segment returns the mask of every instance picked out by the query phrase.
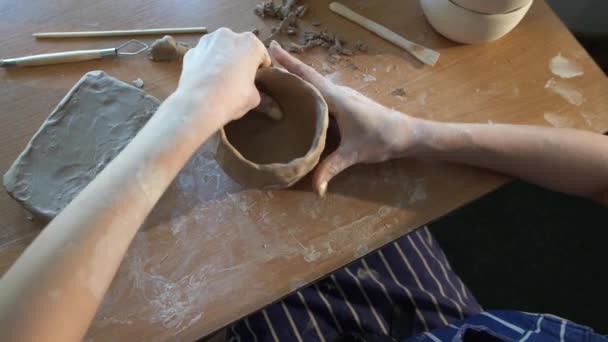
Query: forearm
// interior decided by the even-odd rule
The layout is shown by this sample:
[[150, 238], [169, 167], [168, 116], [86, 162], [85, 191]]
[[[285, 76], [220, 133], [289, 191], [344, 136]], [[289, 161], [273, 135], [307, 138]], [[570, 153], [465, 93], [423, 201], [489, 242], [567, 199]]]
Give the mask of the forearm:
[[193, 132], [189, 104], [177, 95], [172, 95], [161, 107], [133, 140], [40, 234], [0, 281], [0, 330], [7, 341], [18, 340], [36, 340], [57, 341], [78, 340], [83, 336], [131, 241], [139, 227], [167, 187], [198, 146], [212, 134], [214, 129], [221, 126], [216, 115], [203, 116], [205, 131]]
[[496, 124], [498, 125], [444, 123], [421, 120], [417, 120], [415, 130], [416, 142], [412, 152], [414, 157], [420, 158], [455, 162], [493, 170], [526, 180], [553, 190], [589, 197], [594, 197], [608, 190], [608, 138], [599, 134], [579, 130], [550, 128], [535, 126]]

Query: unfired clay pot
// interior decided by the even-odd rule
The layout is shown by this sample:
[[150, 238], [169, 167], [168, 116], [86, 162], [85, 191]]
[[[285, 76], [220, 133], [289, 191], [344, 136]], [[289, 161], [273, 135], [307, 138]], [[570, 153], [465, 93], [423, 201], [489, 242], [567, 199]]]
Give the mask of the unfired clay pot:
[[525, 15], [533, 2], [529, 3], [523, 7], [511, 12], [503, 14], [484, 14], [465, 9], [455, 4], [449, 0], [421, 0], [421, 6], [430, 24], [442, 35], [454, 41], [469, 44], [475, 44], [487, 42], [495, 40], [503, 36], [512, 30], [521, 20]]
[[474, 11], [487, 14], [502, 14], [510, 12], [528, 5], [534, 0], [450, 0], [454, 3], [464, 8]]
[[262, 68], [257, 72], [256, 83], [258, 89], [273, 98], [281, 108], [284, 116], [279, 120], [273, 120], [269, 116], [258, 113], [248, 113], [243, 118], [233, 121], [220, 130], [220, 140], [217, 150], [216, 159], [225, 172], [241, 185], [264, 189], [289, 187], [302, 178], [316, 166], [324, 149], [329, 118], [327, 104], [317, 89], [309, 83], [295, 75], [276, 68]]

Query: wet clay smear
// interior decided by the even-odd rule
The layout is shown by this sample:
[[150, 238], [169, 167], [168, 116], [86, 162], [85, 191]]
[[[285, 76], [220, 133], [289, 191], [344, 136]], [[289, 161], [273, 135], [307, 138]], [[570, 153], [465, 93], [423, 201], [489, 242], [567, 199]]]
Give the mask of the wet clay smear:
[[549, 67], [552, 73], [560, 78], [567, 79], [576, 77], [584, 75], [583, 67], [577, 62], [567, 58], [560, 53], [552, 58], [549, 63]]

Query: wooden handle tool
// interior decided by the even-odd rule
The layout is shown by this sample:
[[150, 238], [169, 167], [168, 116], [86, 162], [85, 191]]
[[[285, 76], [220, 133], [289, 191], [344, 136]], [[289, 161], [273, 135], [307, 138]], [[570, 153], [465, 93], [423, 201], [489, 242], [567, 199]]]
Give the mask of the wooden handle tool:
[[[14, 67], [37, 66], [55, 64], [77, 62], [104, 58], [105, 57], [135, 55], [141, 53], [149, 48], [147, 44], [136, 40], [131, 40], [116, 48], [113, 48], [86, 50], [66, 51], [62, 52], [41, 54], [15, 58], [7, 59], [0, 59], [0, 67]], [[140, 49], [134, 52], [122, 51], [121, 50], [132, 44], [140, 45]]]
[[435, 51], [413, 42], [409, 41], [398, 34], [379, 24], [369, 19], [364, 17], [341, 4], [336, 2], [334, 2], [329, 5], [330, 10], [346, 18], [394, 44], [404, 49], [420, 61], [425, 64], [433, 66], [438, 61], [440, 54]]
[[51, 38], [64, 38], [87, 37], [108, 37], [123, 36], [146, 35], [157, 35], [178, 34], [207, 33], [207, 27], [184, 27], [182, 28], [163, 28], [145, 29], [123, 30], [97, 31], [87, 31], [65, 32], [50, 32], [34, 33], [33, 36], [38, 39]]

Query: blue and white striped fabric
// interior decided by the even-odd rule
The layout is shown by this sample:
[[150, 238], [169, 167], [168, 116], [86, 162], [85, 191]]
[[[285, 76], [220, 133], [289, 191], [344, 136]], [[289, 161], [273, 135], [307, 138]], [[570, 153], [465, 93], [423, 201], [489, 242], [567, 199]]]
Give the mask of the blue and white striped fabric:
[[484, 312], [474, 297], [452, 269], [443, 252], [426, 227], [409, 234], [336, 272], [312, 285], [308, 286], [230, 326], [227, 330], [226, 341], [333, 341], [338, 340], [381, 341], [459, 341], [473, 338], [477, 340], [536, 341], [607, 341], [589, 329], [554, 316], [505, 311]]
[[550, 314], [536, 314], [514, 311], [487, 311], [471, 317], [464, 321], [415, 336], [405, 340], [409, 342], [428, 341], [432, 342], [445, 341], [466, 341], [465, 333], [485, 332], [485, 336], [492, 336], [499, 341], [519, 341], [523, 342], [546, 341], [570, 341], [607, 342], [608, 338], [594, 333], [592, 329]]

